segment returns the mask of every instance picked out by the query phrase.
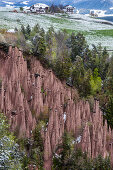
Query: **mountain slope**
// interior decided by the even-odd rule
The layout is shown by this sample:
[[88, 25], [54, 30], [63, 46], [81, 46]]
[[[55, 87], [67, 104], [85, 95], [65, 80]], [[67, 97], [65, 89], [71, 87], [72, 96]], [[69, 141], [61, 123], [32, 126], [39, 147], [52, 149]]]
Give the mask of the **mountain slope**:
[[55, 0], [57, 1], [51, 0], [5, 0], [7, 1], [2, 1], [0, 2], [0, 6], [12, 5], [19, 6], [30, 6], [36, 3], [45, 3], [49, 5], [54, 4], [58, 5], [59, 4], [67, 5], [68, 4], [73, 5], [78, 8], [91, 9], [108, 9], [113, 6], [113, 1], [111, 0], [75, 0], [77, 1], [73, 0]]
[[96, 1], [92, 0], [94, 1], [90, 0], [85, 0], [81, 1], [73, 4], [78, 8], [93, 9], [103, 9], [101, 10], [105, 9], [109, 9], [113, 4], [113, 2], [109, 0], [94, 0]]

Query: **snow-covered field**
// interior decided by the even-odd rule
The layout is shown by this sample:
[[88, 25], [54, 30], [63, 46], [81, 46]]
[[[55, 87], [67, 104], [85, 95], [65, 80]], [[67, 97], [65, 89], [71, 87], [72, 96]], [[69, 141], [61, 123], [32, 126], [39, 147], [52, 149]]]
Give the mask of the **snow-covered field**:
[[87, 42], [88, 40], [89, 45], [93, 44], [98, 45], [96, 44], [101, 43], [103, 47], [107, 46], [107, 49], [113, 49], [113, 37], [106, 37], [99, 35], [101, 36], [94, 34], [95, 29], [96, 30], [111, 30], [113, 29], [113, 25], [112, 21], [110, 24], [110, 22], [97, 19], [94, 19], [84, 15], [76, 14], [72, 15], [67, 18], [62, 16], [54, 15], [50, 15], [46, 14], [42, 15], [26, 14], [20, 13], [16, 13], [0, 11], [0, 28], [4, 28], [8, 30], [14, 29], [15, 27], [20, 28], [22, 24], [26, 26], [28, 24], [32, 27], [37, 23], [47, 31], [49, 27], [53, 26], [56, 31], [65, 29], [71, 32], [74, 31], [76, 32], [81, 31], [86, 37]]

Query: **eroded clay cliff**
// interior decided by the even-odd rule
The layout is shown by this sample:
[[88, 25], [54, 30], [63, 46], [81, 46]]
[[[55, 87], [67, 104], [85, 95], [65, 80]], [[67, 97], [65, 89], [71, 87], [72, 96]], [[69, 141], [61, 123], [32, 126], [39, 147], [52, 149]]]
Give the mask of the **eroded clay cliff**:
[[110, 155], [112, 160], [112, 137], [113, 135], [111, 130], [107, 128], [107, 124], [106, 121], [103, 127], [103, 118], [102, 113], [99, 107], [99, 102], [95, 100], [94, 108], [91, 112], [88, 101], [78, 100], [78, 96], [77, 91], [69, 87], [67, 87], [65, 83], [61, 83], [56, 77], [51, 70], [43, 68], [39, 61], [32, 57], [32, 60], [30, 64], [30, 69], [27, 68], [27, 64], [26, 59], [23, 55], [21, 51], [16, 48], [9, 47], [9, 51], [7, 55], [1, 48], [0, 53], [0, 109], [8, 118], [11, 125], [11, 130], [15, 131], [19, 137], [30, 137], [32, 134], [32, 130], [36, 127], [37, 120], [41, 113], [49, 115], [49, 121], [46, 129], [43, 133], [44, 143], [44, 163], [45, 169], [50, 170], [51, 168], [51, 163], [52, 155], [58, 143], [60, 143], [65, 129], [69, 132], [73, 132], [75, 138], [74, 142], [81, 147], [83, 151], [87, 151], [90, 157], [95, 157], [99, 155], [97, 154], [102, 154], [103, 157]]

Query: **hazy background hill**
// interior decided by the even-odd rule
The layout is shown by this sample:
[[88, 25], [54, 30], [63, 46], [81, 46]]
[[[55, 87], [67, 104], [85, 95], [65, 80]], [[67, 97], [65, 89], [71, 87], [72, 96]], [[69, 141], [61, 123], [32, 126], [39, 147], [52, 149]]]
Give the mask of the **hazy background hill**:
[[83, 0], [79, 1], [72, 4], [76, 4], [74, 5], [79, 8], [92, 9], [103, 9], [101, 10], [106, 9], [108, 9], [113, 6], [113, 2], [109, 0]]
[[49, 5], [54, 4], [56, 5], [61, 4], [65, 5], [69, 4], [74, 6], [79, 9], [81, 8], [84, 9], [98, 9], [110, 11], [109, 10], [112, 6], [113, 8], [113, 0], [55, 0], [57, 1], [51, 0], [2, 0], [4, 1], [0, 1], [0, 6], [4, 7], [8, 5], [13, 6], [30, 6], [37, 3], [45, 3]]

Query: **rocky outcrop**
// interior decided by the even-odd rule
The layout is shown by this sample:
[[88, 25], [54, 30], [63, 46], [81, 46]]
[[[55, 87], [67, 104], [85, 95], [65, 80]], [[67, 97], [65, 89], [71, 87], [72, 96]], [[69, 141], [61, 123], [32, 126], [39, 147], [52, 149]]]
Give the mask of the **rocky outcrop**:
[[43, 68], [39, 61], [32, 56], [29, 70], [27, 67], [27, 62], [21, 51], [16, 48], [9, 47], [9, 51], [8, 54], [1, 50], [0, 51], [0, 109], [7, 116], [11, 126], [11, 130], [15, 132], [19, 137], [30, 137], [32, 134], [32, 130], [36, 127], [37, 121], [41, 114], [44, 116], [49, 118], [48, 122], [47, 127], [43, 133], [44, 143], [44, 157], [45, 169], [50, 170], [51, 168], [51, 161], [53, 153], [56, 147], [61, 141], [65, 128], [68, 132], [72, 132], [74, 134], [75, 138], [74, 142], [81, 147], [83, 151], [87, 151], [89, 156], [94, 157], [101, 153], [104, 157], [110, 155], [112, 161], [112, 151], [113, 153], [112, 144], [112, 139], [113, 135], [111, 130], [107, 128], [107, 124], [106, 121], [103, 127], [103, 118], [102, 113], [99, 107], [99, 102], [95, 101], [94, 107], [93, 111], [90, 110], [90, 106], [88, 101], [84, 101], [80, 100], [76, 90], [69, 87], [64, 83], [57, 79], [51, 70]]

